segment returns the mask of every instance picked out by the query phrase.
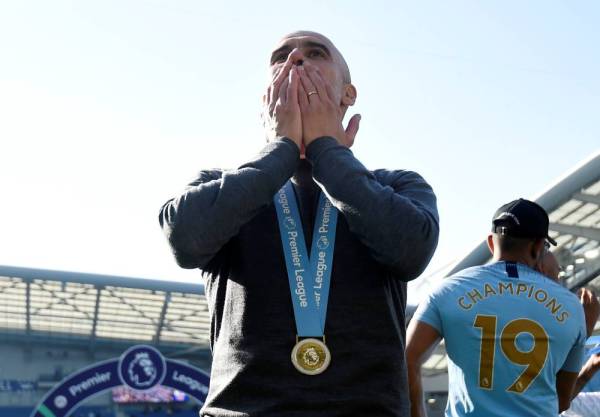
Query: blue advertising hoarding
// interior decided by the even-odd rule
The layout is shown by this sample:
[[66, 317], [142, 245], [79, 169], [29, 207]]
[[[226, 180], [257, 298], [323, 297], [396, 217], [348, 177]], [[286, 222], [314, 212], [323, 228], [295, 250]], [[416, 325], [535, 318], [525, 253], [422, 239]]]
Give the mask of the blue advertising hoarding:
[[160, 352], [153, 347], [145, 345], [138, 345], [130, 348], [119, 357], [98, 363], [74, 373], [63, 380], [45, 396], [34, 410], [30, 417], [66, 417], [84, 401], [109, 389], [124, 385], [138, 391], [145, 391], [160, 385], [172, 388], [183, 392], [194, 398], [202, 404], [205, 400], [208, 392], [209, 376], [204, 371], [184, 363], [164, 358]]

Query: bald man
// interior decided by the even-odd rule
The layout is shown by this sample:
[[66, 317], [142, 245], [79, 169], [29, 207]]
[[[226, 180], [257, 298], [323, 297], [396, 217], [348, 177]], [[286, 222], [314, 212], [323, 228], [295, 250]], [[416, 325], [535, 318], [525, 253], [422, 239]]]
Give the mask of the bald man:
[[367, 170], [350, 150], [358, 130], [360, 117], [354, 114], [345, 129], [341, 122], [348, 108], [355, 103], [357, 95], [346, 61], [331, 41], [321, 34], [303, 31], [286, 35], [273, 49], [270, 58], [270, 83], [265, 93], [263, 119], [268, 142], [256, 157], [234, 170], [203, 170], [182, 194], [168, 201], [161, 210], [160, 221], [180, 267], [201, 269], [210, 311], [210, 339], [213, 356], [209, 394], [201, 413], [205, 416], [408, 416], [407, 376], [404, 356], [406, 283], [419, 275], [430, 260], [438, 241], [438, 216], [434, 192], [421, 176], [411, 171]]

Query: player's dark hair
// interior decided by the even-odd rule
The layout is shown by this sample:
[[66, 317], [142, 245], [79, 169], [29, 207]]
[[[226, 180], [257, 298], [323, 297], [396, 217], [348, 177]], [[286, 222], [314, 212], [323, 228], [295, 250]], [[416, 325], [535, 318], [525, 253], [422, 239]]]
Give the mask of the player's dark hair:
[[498, 235], [498, 241], [500, 248], [503, 253], [510, 253], [521, 252], [526, 250], [527, 246], [537, 239], [525, 238], [519, 238], [510, 236], [502, 235]]

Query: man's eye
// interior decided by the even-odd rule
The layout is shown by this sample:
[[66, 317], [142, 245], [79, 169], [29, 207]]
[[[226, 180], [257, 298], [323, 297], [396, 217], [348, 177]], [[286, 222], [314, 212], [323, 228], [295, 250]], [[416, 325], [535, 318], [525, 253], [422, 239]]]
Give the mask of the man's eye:
[[272, 58], [272, 63], [278, 63], [285, 62], [287, 58], [287, 55], [285, 54], [279, 54]]
[[313, 49], [315, 50], [310, 50], [307, 55], [310, 59], [311, 58], [325, 57], [325, 56], [324, 52], [319, 49]]

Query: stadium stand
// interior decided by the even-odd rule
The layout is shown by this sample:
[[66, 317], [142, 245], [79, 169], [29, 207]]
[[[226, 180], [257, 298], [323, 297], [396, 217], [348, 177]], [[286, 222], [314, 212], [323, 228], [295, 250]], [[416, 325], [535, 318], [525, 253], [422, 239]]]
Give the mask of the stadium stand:
[[[176, 282], [5, 266], [0, 266], [0, 382], [0, 417], [28, 417], [45, 393], [70, 374], [103, 360], [119, 357], [130, 346], [144, 344], [154, 346], [166, 357], [186, 362], [193, 366], [208, 371], [210, 366], [208, 310], [203, 286]], [[180, 417], [197, 416], [198, 405], [191, 399], [182, 404], [115, 404], [109, 391], [89, 400], [75, 411], [71, 417], [129, 417], [134, 416], [155, 417]]]

